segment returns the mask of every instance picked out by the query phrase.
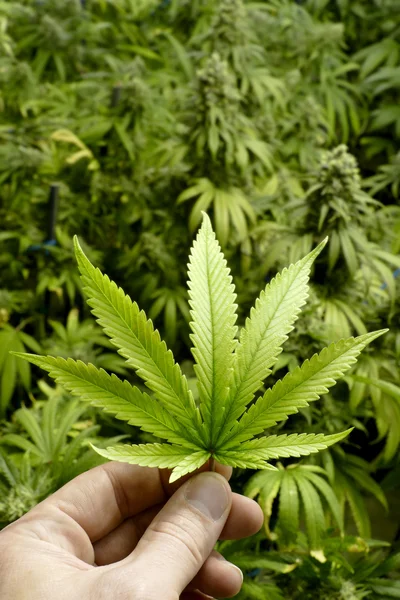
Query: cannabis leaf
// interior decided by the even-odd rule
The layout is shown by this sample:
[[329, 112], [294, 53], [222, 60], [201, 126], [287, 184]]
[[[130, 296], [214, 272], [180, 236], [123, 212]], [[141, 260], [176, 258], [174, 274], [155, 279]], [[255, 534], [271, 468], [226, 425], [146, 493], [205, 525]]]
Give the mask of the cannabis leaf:
[[377, 331], [354, 338], [343, 339], [323, 349], [319, 355], [315, 354], [311, 359], [304, 362], [302, 366], [287, 374], [283, 379], [279, 381], [254, 403], [240, 421], [235, 423], [230, 433], [222, 438], [226, 448], [248, 439], [281, 421], [287, 419], [288, 415], [298, 412], [298, 408], [307, 407], [309, 402], [316, 400], [330, 388], [356, 361], [357, 357], [365, 346], [384, 332]]
[[200, 444], [202, 440], [199, 433], [200, 423], [200, 415], [187, 384], [187, 380], [174, 360], [172, 353], [160, 338], [158, 331], [154, 329], [153, 324], [132, 300], [106, 276], [92, 266], [75, 239], [76, 254], [85, 292], [89, 297], [88, 304], [93, 308], [92, 312], [97, 317], [97, 321], [128, 363], [136, 369], [137, 373], [154, 393], [159, 402], [167, 408], [180, 422], [182, 430], [187, 429], [186, 436], [190, 436]]
[[281, 467], [275, 472], [260, 472], [251, 477], [246, 486], [245, 493], [252, 498], [258, 497], [261, 506], [265, 514], [265, 527], [268, 537], [273, 538], [277, 536], [269, 530], [269, 522], [272, 512], [272, 505], [279, 493], [279, 508], [277, 518], [277, 527], [284, 542], [288, 545], [295, 540], [299, 532], [300, 526], [300, 514], [303, 513], [308, 538], [312, 549], [321, 550], [321, 538], [327, 527], [321, 497], [329, 508], [329, 512], [342, 533], [344, 527], [343, 514], [340, 504], [332, 488], [322, 475], [327, 475], [322, 468], [310, 465], [296, 464], [285, 468]]
[[322, 450], [346, 437], [350, 430], [332, 435], [314, 434], [295, 434], [252, 438], [320, 397], [353, 365], [362, 349], [385, 331], [374, 332], [334, 343], [290, 373], [261, 396], [246, 410], [276, 361], [307, 297], [309, 275], [314, 261], [325, 245], [326, 239], [304, 258], [277, 275], [263, 290], [237, 340], [235, 290], [230, 273], [208, 217], [205, 213], [202, 225], [191, 250], [188, 268], [193, 353], [199, 396], [199, 406], [195, 403], [186, 379], [152, 322], [124, 292], [90, 263], [75, 237], [76, 256], [88, 302], [98, 323], [150, 391], [146, 393], [102, 369], [75, 360], [16, 353], [45, 370], [71, 393], [129, 423], [166, 441], [162, 443], [131, 445], [125, 444], [95, 451], [108, 459], [142, 465], [172, 469], [171, 482], [197, 469], [209, 459], [244, 468], [276, 469], [267, 461], [281, 457], [299, 457]]

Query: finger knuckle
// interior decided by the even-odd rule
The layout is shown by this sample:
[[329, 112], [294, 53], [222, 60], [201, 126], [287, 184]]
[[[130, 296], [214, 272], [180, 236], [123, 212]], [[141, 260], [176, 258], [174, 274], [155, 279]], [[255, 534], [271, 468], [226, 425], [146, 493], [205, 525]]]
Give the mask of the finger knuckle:
[[180, 515], [179, 524], [175, 522], [167, 520], [155, 522], [150, 526], [152, 534], [155, 536], [164, 538], [164, 545], [167, 554], [172, 549], [176, 550], [175, 554], [183, 557], [187, 557], [196, 567], [204, 563], [205, 557], [202, 550], [205, 546], [205, 534], [204, 527], [188, 516]]

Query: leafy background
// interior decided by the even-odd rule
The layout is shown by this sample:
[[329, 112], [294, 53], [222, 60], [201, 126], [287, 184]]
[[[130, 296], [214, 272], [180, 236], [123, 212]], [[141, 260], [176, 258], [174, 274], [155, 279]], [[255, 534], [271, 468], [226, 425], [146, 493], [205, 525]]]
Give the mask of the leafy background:
[[4, 527], [76, 474], [101, 461], [87, 443], [110, 440], [152, 441], [152, 437], [115, 423], [99, 411], [82, 406], [58, 388], [52, 388], [39, 370], [9, 354], [9, 350], [72, 357], [127, 377], [140, 386], [87, 312], [72, 251], [72, 236], [77, 233], [90, 259], [123, 287], [153, 319], [193, 384], [186, 285], [188, 252], [203, 209], [208, 212], [233, 272], [242, 321], [261, 289], [279, 269], [302, 257], [328, 234], [330, 242], [315, 264], [309, 301], [268, 381], [269, 385], [333, 340], [389, 326], [390, 332], [374, 343], [347, 378], [319, 401], [270, 432], [336, 432], [355, 426], [349, 440], [310, 459], [281, 461], [279, 473], [234, 471], [233, 488], [258, 499], [266, 515], [265, 531], [245, 542], [221, 542], [222, 552], [246, 572], [242, 598], [315, 599], [400, 598], [400, 482], [400, 275], [400, 107], [400, 16], [397, 0], [275, 0], [251, 2], [240, 0], [0, 0], [0, 500], [0, 522]]

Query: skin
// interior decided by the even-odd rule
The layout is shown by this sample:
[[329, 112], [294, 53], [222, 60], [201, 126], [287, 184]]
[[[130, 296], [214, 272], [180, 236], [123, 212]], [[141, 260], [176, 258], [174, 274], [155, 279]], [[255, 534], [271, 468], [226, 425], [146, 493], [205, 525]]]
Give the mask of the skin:
[[158, 600], [200, 600], [209, 597], [231, 597], [239, 592], [243, 580], [240, 570], [223, 559], [213, 548], [218, 539], [239, 539], [256, 533], [261, 527], [263, 519], [261, 508], [254, 501], [232, 492], [228, 482], [231, 475], [231, 468], [216, 464], [216, 473], [209, 473], [207, 464], [194, 475], [169, 485], [169, 471], [111, 462], [77, 477], [0, 533], [0, 597], [5, 600]]

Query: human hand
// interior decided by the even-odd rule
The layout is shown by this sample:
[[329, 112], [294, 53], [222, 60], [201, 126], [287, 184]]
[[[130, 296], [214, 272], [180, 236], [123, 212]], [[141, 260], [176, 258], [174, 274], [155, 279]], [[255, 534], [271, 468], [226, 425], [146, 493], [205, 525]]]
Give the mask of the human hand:
[[0, 599], [5, 600], [176, 600], [201, 600], [208, 596], [229, 597], [239, 592], [242, 581], [241, 572], [212, 549], [218, 539], [237, 539], [251, 535], [260, 529], [263, 519], [261, 509], [254, 501], [231, 492], [229, 484], [230, 468], [217, 465], [218, 474], [207, 472], [184, 478], [174, 484], [168, 484], [168, 471], [111, 462], [86, 472], [70, 482], [0, 533]]

